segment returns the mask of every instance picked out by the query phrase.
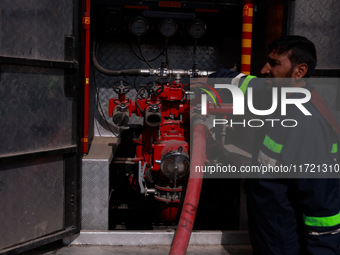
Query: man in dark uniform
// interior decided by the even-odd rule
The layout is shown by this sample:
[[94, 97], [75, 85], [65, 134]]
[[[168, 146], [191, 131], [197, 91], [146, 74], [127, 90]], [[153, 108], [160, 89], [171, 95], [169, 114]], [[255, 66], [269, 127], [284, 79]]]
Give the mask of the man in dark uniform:
[[[340, 254], [340, 213], [339, 180], [335, 178], [290, 178], [276, 178], [274, 174], [272, 178], [262, 178], [252, 179], [247, 181], [249, 230], [254, 253], [266, 255], [281, 254], [291, 255], [304, 254], [326, 255], [331, 254]], [[253, 156], [253, 163], [259, 165], [302, 167], [302, 172], [308, 171], [305, 167], [310, 164], [329, 166], [336, 164], [339, 160], [337, 132], [339, 130], [334, 118], [317, 92], [304, 79], [312, 74], [316, 65], [316, 51], [313, 43], [302, 36], [288, 36], [277, 39], [269, 45], [269, 53], [267, 61], [260, 73], [268, 78], [291, 78], [284, 86], [305, 88], [311, 92], [311, 100], [303, 105], [312, 115], [306, 116], [294, 105], [288, 105], [286, 116], [275, 115], [275, 118], [295, 119], [298, 123], [297, 127], [288, 128], [278, 125], [264, 129], [262, 133]], [[212, 76], [217, 77], [240, 77], [239, 85], [242, 91], [251, 86], [256, 90], [256, 79], [250, 76], [246, 77], [226, 69], [221, 69]], [[292, 93], [289, 98], [298, 98], [297, 94]]]

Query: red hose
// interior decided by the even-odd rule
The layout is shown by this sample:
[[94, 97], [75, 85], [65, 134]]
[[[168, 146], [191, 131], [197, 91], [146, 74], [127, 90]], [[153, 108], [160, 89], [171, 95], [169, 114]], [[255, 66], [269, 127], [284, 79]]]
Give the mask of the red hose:
[[190, 172], [190, 176], [188, 182], [187, 189], [181, 214], [178, 226], [173, 242], [170, 252], [170, 255], [181, 255], [186, 253], [195, 219], [202, 185], [202, 181], [203, 173], [199, 172], [195, 172], [195, 166], [204, 166], [206, 157], [206, 129], [205, 125], [201, 124], [196, 124], [193, 129], [193, 137]]

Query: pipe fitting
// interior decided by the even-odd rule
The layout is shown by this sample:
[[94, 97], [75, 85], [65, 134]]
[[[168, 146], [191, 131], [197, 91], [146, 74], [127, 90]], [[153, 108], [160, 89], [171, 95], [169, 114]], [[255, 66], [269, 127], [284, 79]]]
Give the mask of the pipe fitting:
[[146, 109], [145, 116], [145, 123], [149, 126], [154, 127], [159, 126], [162, 120], [161, 112], [160, 110], [160, 106], [157, 104], [152, 104]]
[[116, 106], [113, 112], [113, 116], [112, 119], [114, 124], [118, 126], [125, 126], [128, 124], [129, 120], [129, 116], [128, 105], [124, 103], [120, 103], [120, 104]]

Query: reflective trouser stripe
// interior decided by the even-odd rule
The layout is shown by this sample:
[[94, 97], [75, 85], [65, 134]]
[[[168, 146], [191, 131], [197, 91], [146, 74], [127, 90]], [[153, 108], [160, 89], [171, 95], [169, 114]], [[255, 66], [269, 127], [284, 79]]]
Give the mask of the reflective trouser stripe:
[[260, 150], [258, 156], [258, 162], [259, 162], [264, 165], [266, 166], [270, 165], [268, 166], [275, 166], [277, 161], [276, 159], [270, 157], [264, 153], [262, 152], [264, 151]]
[[313, 231], [309, 231], [308, 234], [311, 235], [315, 236], [328, 235], [332, 235], [340, 233], [340, 229], [335, 229], [337, 230], [329, 231], [319, 232]]
[[320, 217], [313, 217], [304, 215], [304, 221], [305, 225], [315, 227], [330, 227], [335, 226], [340, 224], [340, 212], [337, 214], [332, 216]]
[[251, 79], [252, 80], [254, 78], [256, 78], [256, 76], [248, 75], [244, 80], [242, 83], [242, 86], [241, 84], [240, 88], [243, 93], [244, 95], [245, 93]]
[[282, 144], [277, 143], [273, 140], [267, 135], [266, 135], [263, 143], [268, 149], [276, 153], [280, 154], [282, 150], [283, 146]]

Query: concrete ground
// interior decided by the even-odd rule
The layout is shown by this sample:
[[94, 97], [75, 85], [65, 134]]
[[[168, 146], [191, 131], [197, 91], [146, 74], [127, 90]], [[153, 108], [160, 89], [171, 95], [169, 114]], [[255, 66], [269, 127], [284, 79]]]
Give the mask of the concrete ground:
[[[22, 255], [119, 255], [131, 255], [135, 254], [142, 255], [168, 255], [170, 250], [170, 246], [123, 246], [115, 246], [67, 246], [56, 248], [58, 247], [49, 247], [45, 246], [34, 250], [23, 253]], [[251, 255], [252, 251], [251, 247], [247, 245], [228, 246], [216, 245], [209, 245], [207, 246], [189, 246], [187, 250], [187, 255], [208, 255], [212, 254], [217, 255]]]
[[[168, 255], [171, 248], [171, 244], [174, 236], [175, 231], [80, 231], [80, 233], [66, 237], [62, 240], [57, 241], [23, 253], [21, 255], [114, 255], [112, 254], [132, 255], [136, 254], [141, 255]], [[252, 249], [247, 231], [194, 231], [191, 235], [188, 249], [186, 254], [191, 255], [208, 255], [212, 254], [217, 255], [252, 255]]]

